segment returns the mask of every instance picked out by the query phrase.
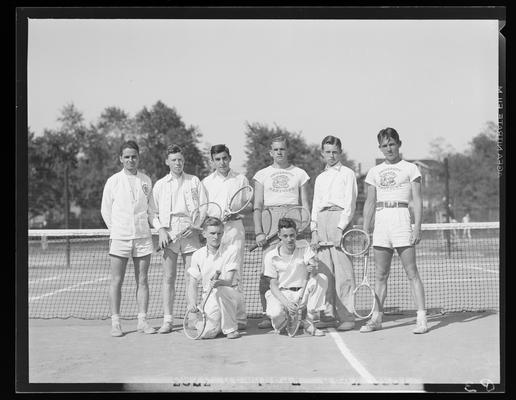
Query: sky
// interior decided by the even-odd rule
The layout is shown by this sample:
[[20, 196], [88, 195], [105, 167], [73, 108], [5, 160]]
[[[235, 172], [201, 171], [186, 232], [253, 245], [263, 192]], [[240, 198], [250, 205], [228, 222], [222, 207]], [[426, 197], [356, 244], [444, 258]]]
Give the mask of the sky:
[[473, 137], [481, 131], [487, 121], [498, 121], [498, 22], [494, 20], [126, 20], [34, 19], [29, 21], [28, 52], [28, 125], [37, 135], [58, 126], [57, 119], [64, 105], [72, 103], [82, 112], [86, 123], [95, 123], [105, 107], [117, 106], [133, 116], [144, 107], [152, 107], [158, 100], [176, 109], [187, 126], [196, 126], [203, 136], [201, 146], [226, 143], [232, 154], [232, 168], [243, 173], [246, 122], [256, 122], [300, 133], [308, 143], [319, 143], [327, 134], [340, 137], [346, 155], [365, 171], [381, 156], [376, 140], [377, 131], [386, 127], [396, 128], [403, 142], [401, 152], [406, 159], [428, 158], [430, 141], [442, 136], [456, 151], [464, 151]]

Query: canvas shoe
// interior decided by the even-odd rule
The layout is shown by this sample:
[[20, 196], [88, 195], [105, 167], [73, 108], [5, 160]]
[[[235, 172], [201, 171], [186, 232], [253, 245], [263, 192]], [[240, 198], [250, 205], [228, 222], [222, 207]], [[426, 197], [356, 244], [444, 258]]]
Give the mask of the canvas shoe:
[[428, 332], [427, 322], [426, 319], [425, 320], [421, 320], [417, 321], [417, 323], [416, 328], [411, 331], [415, 334], [423, 334], [427, 332]]
[[115, 337], [119, 337], [123, 336], [123, 332], [122, 331], [120, 322], [112, 323], [111, 336]]
[[377, 321], [370, 319], [367, 323], [360, 328], [360, 332], [362, 333], [366, 333], [379, 330], [382, 328], [382, 325], [380, 321]]
[[158, 332], [159, 334], [163, 334], [172, 332], [173, 326], [173, 325], [172, 321], [164, 321], [162, 325], [159, 329]]
[[138, 322], [137, 329], [138, 332], [148, 334], [152, 334], [156, 333], [156, 329], [150, 326], [147, 321], [143, 320], [145, 321]]

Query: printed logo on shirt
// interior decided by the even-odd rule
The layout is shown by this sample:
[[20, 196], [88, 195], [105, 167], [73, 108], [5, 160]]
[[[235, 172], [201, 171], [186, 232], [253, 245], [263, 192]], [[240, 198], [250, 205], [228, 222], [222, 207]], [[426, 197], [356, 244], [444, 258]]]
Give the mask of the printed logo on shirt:
[[289, 185], [292, 178], [293, 174], [283, 172], [279, 172], [271, 175], [272, 181], [272, 186], [270, 190], [274, 192], [291, 192], [296, 191], [296, 188]]
[[148, 196], [150, 193], [150, 187], [147, 183], [143, 182], [141, 186], [142, 186], [142, 189], [145, 195]]
[[389, 168], [379, 172], [380, 179], [379, 186], [381, 189], [388, 190], [393, 190], [400, 187], [402, 185], [396, 181], [400, 170], [396, 168]]
[[192, 187], [191, 190], [192, 197], [194, 200], [198, 200], [199, 196], [198, 191], [196, 187]]

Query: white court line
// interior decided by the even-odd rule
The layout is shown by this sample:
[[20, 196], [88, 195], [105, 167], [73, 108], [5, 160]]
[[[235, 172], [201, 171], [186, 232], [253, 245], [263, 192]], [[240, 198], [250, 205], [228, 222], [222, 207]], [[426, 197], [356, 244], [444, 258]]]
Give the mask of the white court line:
[[40, 282], [49, 281], [55, 280], [63, 276], [63, 274], [60, 275], [48, 278], [43, 278], [34, 280], [27, 282], [30, 284], [35, 284]]
[[47, 293], [40, 296], [35, 297], [31, 297], [29, 298], [29, 302], [35, 301], [45, 297], [51, 296], [62, 292], [69, 291], [70, 291], [78, 287], [85, 285], [97, 283], [101, 281], [109, 280], [110, 278], [111, 277], [106, 277], [104, 278], [100, 278], [96, 280], [89, 281], [80, 283], [69, 287], [57, 290], [53, 292]]
[[342, 354], [353, 368], [364, 378], [366, 383], [379, 383], [367, 370], [351, 352], [344, 342], [341, 337], [334, 328], [328, 328], [330, 335], [333, 339]]

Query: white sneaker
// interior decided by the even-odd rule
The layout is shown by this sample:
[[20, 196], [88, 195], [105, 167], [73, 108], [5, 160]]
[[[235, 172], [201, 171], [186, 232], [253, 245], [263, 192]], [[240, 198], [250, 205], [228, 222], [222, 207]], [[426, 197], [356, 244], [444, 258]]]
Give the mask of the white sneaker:
[[123, 336], [123, 332], [122, 331], [120, 322], [114, 322], [116, 323], [112, 323], [111, 336], [115, 337], [119, 337]]
[[173, 326], [173, 325], [172, 321], [164, 321], [162, 325], [159, 329], [158, 332], [159, 334], [163, 334], [172, 332]]
[[416, 328], [411, 331], [415, 334], [423, 334], [427, 332], [428, 332], [427, 322], [426, 319], [424, 320], [417, 321], [417, 323]]
[[137, 327], [137, 331], [143, 333], [148, 334], [152, 334], [156, 333], [156, 329], [150, 326], [146, 320], [142, 321], [139, 321]]
[[377, 321], [370, 319], [367, 323], [360, 328], [360, 332], [362, 333], [366, 333], [379, 330], [382, 328], [382, 325], [380, 321]]

